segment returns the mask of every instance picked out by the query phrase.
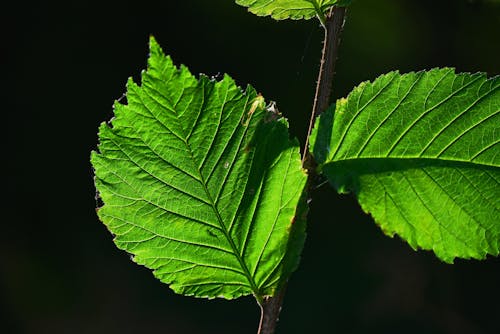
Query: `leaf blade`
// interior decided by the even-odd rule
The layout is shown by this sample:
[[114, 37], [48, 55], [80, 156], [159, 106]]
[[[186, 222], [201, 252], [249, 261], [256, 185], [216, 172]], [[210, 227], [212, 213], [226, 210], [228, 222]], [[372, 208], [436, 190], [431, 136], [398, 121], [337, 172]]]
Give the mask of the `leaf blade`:
[[[185, 67], [177, 69], [152, 38], [147, 71], [143, 72], [141, 87], [129, 80], [127, 87], [127, 105], [115, 103], [115, 116], [110, 125], [102, 124], [99, 133], [99, 152], [93, 152], [91, 160], [95, 170], [95, 184], [104, 203], [97, 214], [115, 236], [116, 246], [134, 255], [134, 261], [152, 269], [155, 275], [178, 293], [200, 297], [216, 297], [235, 298], [242, 295], [253, 294], [259, 299], [266, 295], [273, 295], [293, 269], [281, 264], [281, 270], [274, 273], [275, 284], [268, 286], [259, 279], [267, 275], [266, 268], [274, 265], [290, 253], [297, 254], [287, 248], [292, 228], [291, 224], [305, 184], [305, 174], [301, 167], [297, 141], [289, 140], [286, 120], [282, 119], [269, 121], [263, 98], [250, 87], [243, 93], [228, 75], [218, 83], [202, 76], [198, 81]], [[291, 201], [281, 208], [265, 203], [276, 196], [276, 187], [272, 182], [285, 184]], [[273, 242], [265, 245], [260, 256], [267, 256], [268, 260], [265, 264], [255, 263], [255, 252], [241, 253], [243, 242], [254, 249], [263, 236]], [[269, 220], [262, 211], [273, 213], [276, 218], [275, 227], [264, 229]], [[272, 164], [276, 167], [263, 176], [259, 163]], [[247, 224], [256, 214], [260, 225], [256, 228]], [[291, 161], [291, 167], [285, 170], [282, 165]], [[267, 183], [272, 184], [264, 189], [258, 185]], [[247, 125], [241, 120], [249, 116]]]
[[326, 11], [326, 10], [335, 5], [340, 6], [345, 6], [349, 5], [351, 1], [339, 0], [236, 0], [236, 3], [249, 8], [249, 11], [259, 16], [270, 16], [276, 20], [291, 19], [297, 20], [302, 19], [309, 19], [318, 15], [322, 16]]
[[[484, 74], [455, 74], [453, 70], [446, 68], [401, 75], [394, 71], [380, 77], [372, 83], [363, 83], [352, 91], [348, 98], [339, 100], [317, 123], [312, 138], [312, 150], [323, 171], [339, 192], [353, 192], [364, 210], [371, 214], [387, 235], [398, 234], [414, 248], [432, 249], [438, 257], [447, 262], [452, 262], [455, 257], [483, 259], [487, 254], [498, 255], [500, 246], [500, 227], [495, 218], [499, 215], [500, 182], [498, 150], [499, 92], [500, 78], [486, 79]], [[463, 242], [464, 237], [469, 244]]]

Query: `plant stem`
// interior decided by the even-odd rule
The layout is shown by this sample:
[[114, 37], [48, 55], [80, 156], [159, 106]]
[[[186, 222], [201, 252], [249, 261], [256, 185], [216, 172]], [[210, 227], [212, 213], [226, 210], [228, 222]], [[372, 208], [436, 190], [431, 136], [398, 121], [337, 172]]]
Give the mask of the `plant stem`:
[[258, 330], [257, 334], [272, 334], [274, 333], [281, 309], [286, 287], [282, 287], [280, 291], [276, 296], [272, 297], [268, 297], [263, 300], [261, 304], [259, 304], [261, 312], [261, 316]]
[[330, 100], [332, 91], [332, 84], [335, 71], [335, 65], [337, 58], [341, 32], [343, 28], [345, 17], [346, 7], [332, 7], [326, 16], [324, 27], [324, 37], [322, 53], [314, 100], [304, 149], [302, 159], [302, 165], [311, 173], [314, 169], [314, 162], [309, 151], [309, 139], [316, 117], [326, 110], [330, 104]]
[[[346, 9], [345, 7], [332, 7], [326, 16], [324, 22], [319, 18], [324, 28], [324, 38], [322, 54], [315, 95], [313, 105], [302, 161], [304, 168], [308, 169], [310, 173], [314, 173], [314, 162], [308, 151], [309, 139], [314, 123], [316, 117], [328, 108], [332, 90], [332, 84], [340, 39], [340, 35], [342, 31], [343, 27]], [[264, 298], [259, 304], [261, 311], [261, 316], [257, 334], [273, 334], [275, 330], [281, 309], [286, 287], [283, 287], [276, 296]]]

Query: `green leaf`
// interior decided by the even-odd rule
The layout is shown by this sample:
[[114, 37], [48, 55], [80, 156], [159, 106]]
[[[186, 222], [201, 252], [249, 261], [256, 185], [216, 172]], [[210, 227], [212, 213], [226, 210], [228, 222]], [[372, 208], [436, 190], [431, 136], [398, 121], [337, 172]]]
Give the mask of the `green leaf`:
[[99, 152], [92, 152], [91, 162], [95, 170], [95, 184], [105, 205], [98, 210], [99, 217], [114, 235], [117, 247], [132, 254], [134, 261], [153, 270], [154, 275], [178, 293], [200, 297], [215, 297], [234, 298], [253, 293], [260, 302], [264, 296], [274, 295], [297, 265], [304, 238], [304, 216], [296, 217], [298, 208], [304, 212], [303, 195], [306, 177], [301, 165], [297, 140], [289, 140], [288, 125], [285, 119], [267, 109], [263, 98], [250, 86], [243, 92], [227, 74], [219, 83], [202, 75], [198, 80], [183, 66], [177, 69], [155, 41], [151, 38], [148, 68], [143, 74], [140, 87], [129, 79], [127, 86], [127, 105], [116, 102], [114, 108], [115, 118], [108, 124], [102, 124], [99, 130]]
[[498, 255], [500, 242], [500, 156], [499, 145], [500, 77], [487, 80], [485, 74], [455, 74], [453, 69], [446, 68], [402, 75], [395, 71], [382, 76], [371, 83], [365, 82], [353, 90], [347, 99], [342, 99], [318, 119], [311, 140], [312, 150], [321, 170], [340, 193], [353, 192], [366, 212], [370, 213], [385, 233], [391, 236], [397, 234], [415, 248], [433, 250], [438, 257], [447, 262], [453, 262], [454, 257], [483, 259], [487, 254]]
[[317, 15], [322, 16], [331, 6], [346, 6], [350, 4], [352, 0], [271, 0], [236, 0], [236, 3], [249, 8], [249, 11], [259, 16], [270, 16], [277, 20], [289, 19], [309, 19]]

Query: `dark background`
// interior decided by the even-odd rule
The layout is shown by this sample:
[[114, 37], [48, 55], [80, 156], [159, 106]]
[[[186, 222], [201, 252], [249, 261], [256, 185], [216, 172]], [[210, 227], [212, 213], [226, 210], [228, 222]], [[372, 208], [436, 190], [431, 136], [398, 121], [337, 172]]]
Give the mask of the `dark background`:
[[[127, 254], [115, 248], [110, 234], [96, 217], [92, 169], [89, 163], [89, 152], [96, 147], [98, 124], [112, 117], [112, 102], [124, 94], [126, 78], [132, 76], [137, 79], [146, 62], [148, 36], [152, 33], [177, 64], [187, 64], [194, 73], [229, 73], [241, 86], [251, 82], [267, 99], [278, 101], [279, 110], [290, 119], [292, 134], [304, 142], [320, 55], [321, 32], [316, 21], [277, 21], [252, 15], [231, 1], [186, 0], [182, 1], [45, 1], [17, 2], [1, 9], [4, 39], [1, 46], [3, 93], [2, 103], [4, 184], [5, 206], [1, 225], [0, 332], [10, 333], [254, 333], [260, 312], [250, 296], [234, 301], [217, 300], [209, 301], [175, 295], [146, 269], [131, 262]], [[457, 260], [455, 266], [442, 263], [429, 252], [415, 252], [397, 238], [386, 238], [349, 196], [339, 197], [326, 185], [314, 193], [309, 218], [308, 236], [301, 265], [290, 281], [278, 333], [500, 333], [500, 260], [492, 258], [482, 262]], [[356, 84], [397, 68], [403, 72], [453, 65], [459, 71], [485, 71], [492, 75], [500, 74], [499, 40], [500, 6], [462, 0], [359, 0], [350, 8], [343, 36], [334, 87], [334, 97], [345, 96]]]

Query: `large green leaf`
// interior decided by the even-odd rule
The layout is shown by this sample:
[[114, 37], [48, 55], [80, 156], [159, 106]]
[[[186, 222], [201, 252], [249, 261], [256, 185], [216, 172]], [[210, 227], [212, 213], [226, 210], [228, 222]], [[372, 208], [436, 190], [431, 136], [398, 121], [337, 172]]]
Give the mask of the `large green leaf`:
[[309, 19], [317, 15], [323, 15], [327, 9], [335, 5], [340, 6], [347, 6], [352, 0], [236, 0], [237, 4], [248, 7], [249, 11], [259, 16], [270, 16], [277, 20], [288, 19]]
[[243, 92], [227, 75], [219, 83], [202, 75], [198, 80], [183, 66], [177, 69], [152, 38], [147, 71], [143, 72], [140, 87], [130, 80], [127, 85], [127, 105], [116, 102], [114, 107], [115, 117], [110, 124], [102, 124], [99, 131], [99, 152], [93, 152], [91, 160], [95, 170], [95, 183], [104, 204], [98, 211], [99, 217], [116, 237], [114, 241], [118, 247], [132, 254], [134, 261], [152, 269], [155, 276], [179, 293], [199, 297], [219, 297], [232, 298], [253, 293], [259, 301], [265, 295], [273, 295], [296, 267], [304, 236], [304, 217], [296, 217], [297, 209], [302, 200], [306, 177], [301, 165], [297, 140], [289, 140], [287, 120], [266, 109], [264, 99], [250, 86]]
[[500, 242], [500, 157], [499, 144], [500, 78], [486, 79], [484, 74], [455, 74], [454, 69], [436, 69], [429, 71], [401, 75], [395, 71], [382, 76], [372, 83], [366, 82], [354, 89], [347, 99], [342, 99], [317, 120], [311, 143], [312, 151], [323, 172], [339, 192], [353, 192], [364, 210], [372, 215], [387, 235], [398, 234], [414, 248], [432, 249], [441, 260], [452, 262], [455, 257], [483, 259], [487, 254], [498, 255]]

